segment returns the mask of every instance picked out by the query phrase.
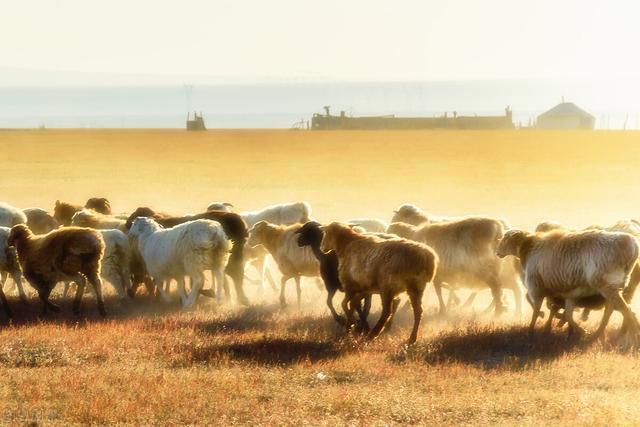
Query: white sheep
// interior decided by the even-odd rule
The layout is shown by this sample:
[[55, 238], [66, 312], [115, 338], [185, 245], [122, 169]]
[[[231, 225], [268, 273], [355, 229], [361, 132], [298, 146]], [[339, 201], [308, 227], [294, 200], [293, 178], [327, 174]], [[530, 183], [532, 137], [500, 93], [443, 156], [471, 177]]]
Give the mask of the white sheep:
[[117, 229], [126, 233], [126, 220], [127, 218], [121, 215], [108, 215], [102, 214], [91, 209], [85, 208], [75, 213], [72, 217], [71, 224], [73, 226], [92, 228], [95, 229]]
[[527, 291], [533, 307], [533, 316], [528, 330], [532, 335], [544, 298], [560, 298], [565, 301], [565, 318], [569, 324], [569, 334], [582, 331], [573, 318], [573, 310], [581, 298], [601, 295], [605, 300], [605, 312], [596, 336], [603, 334], [611, 314], [614, 308], [622, 313], [627, 327], [636, 340], [640, 335], [640, 324], [620, 293], [628, 284], [632, 270], [636, 265], [640, 251], [637, 239], [628, 233], [612, 232], [593, 230], [574, 232], [561, 230], [539, 233], [530, 233], [518, 230], [511, 230], [506, 232], [496, 250], [496, 254], [500, 257], [511, 255], [519, 257], [522, 263]]
[[376, 218], [354, 218], [346, 221], [347, 224], [359, 226], [368, 232], [379, 233], [385, 233], [388, 227], [388, 223]]
[[[279, 225], [290, 225], [298, 223], [304, 223], [310, 220], [311, 210], [311, 205], [307, 202], [291, 202], [271, 205], [256, 211], [249, 211], [241, 212], [240, 214], [249, 228], [253, 227], [257, 223], [261, 221], [266, 221], [272, 224]], [[269, 255], [261, 256], [258, 252], [255, 257], [248, 259], [249, 263], [258, 271], [260, 277], [259, 281], [261, 289], [264, 290], [265, 279], [269, 281], [273, 286], [274, 281], [269, 269]]]
[[211, 202], [207, 207], [207, 211], [216, 210], [228, 212], [232, 212], [233, 204], [226, 202]]
[[3, 202], [0, 202], [0, 227], [12, 227], [18, 224], [27, 224], [27, 218], [24, 212], [20, 209]]
[[11, 318], [11, 312], [7, 303], [3, 288], [10, 274], [18, 288], [20, 297], [22, 301], [26, 301], [26, 295], [22, 283], [22, 274], [15, 248], [8, 246], [7, 241], [10, 232], [10, 228], [6, 227], [0, 227], [0, 298], [2, 301], [5, 312]]
[[[169, 301], [169, 297], [161, 285], [163, 281], [174, 279], [178, 282], [178, 289], [182, 306], [186, 308], [193, 306], [197, 300], [204, 283], [204, 270], [212, 270], [217, 285], [216, 298], [221, 301], [225, 265], [229, 249], [229, 241], [219, 222], [208, 220], [198, 220], [186, 222], [171, 228], [165, 229], [152, 219], [138, 216], [133, 222], [128, 236], [133, 239], [145, 263], [148, 273], [152, 277], [156, 287], [165, 301]], [[192, 287], [188, 298], [185, 292], [185, 276], [191, 276]]]
[[[122, 231], [114, 229], [112, 230], [98, 230], [102, 236], [105, 244], [105, 251], [101, 263], [101, 277], [109, 282], [114, 288], [121, 302], [125, 301], [127, 297], [127, 292], [131, 287], [131, 280], [129, 266], [131, 258], [131, 251], [128, 238]], [[63, 296], [66, 297], [69, 287], [70, 282], [65, 282]]]

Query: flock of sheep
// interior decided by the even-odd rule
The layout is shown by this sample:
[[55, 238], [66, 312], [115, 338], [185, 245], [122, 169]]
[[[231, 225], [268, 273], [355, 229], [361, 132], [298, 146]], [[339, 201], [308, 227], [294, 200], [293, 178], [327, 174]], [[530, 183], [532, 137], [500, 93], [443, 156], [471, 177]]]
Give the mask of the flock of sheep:
[[[285, 284], [294, 278], [300, 306], [302, 277], [321, 277], [327, 291], [327, 304], [336, 321], [351, 331], [356, 323], [370, 340], [379, 335], [393, 316], [399, 304], [399, 295], [406, 292], [415, 317], [408, 343], [415, 343], [422, 315], [422, 296], [428, 284], [433, 283], [441, 314], [460, 302], [455, 291], [462, 288], [474, 290], [463, 306], [472, 304], [477, 290], [490, 289], [493, 303], [484, 311], [504, 312], [503, 289], [509, 289], [514, 295], [516, 313], [521, 314], [522, 286], [533, 311], [529, 330], [532, 335], [545, 298], [549, 312], [544, 328], [547, 332], [557, 318], [559, 327], [567, 323], [570, 336], [584, 331], [574, 319], [574, 309], [581, 308], [584, 321], [592, 310], [604, 308], [604, 315], [595, 336], [602, 336], [613, 310], [619, 311], [624, 319], [621, 331], [635, 341], [640, 337], [640, 324], [628, 305], [640, 280], [639, 253], [640, 222], [623, 220], [609, 227], [596, 226], [574, 231], [554, 222], [541, 223], [534, 232], [512, 229], [505, 220], [481, 216], [454, 218], [433, 218], [414, 205], [406, 204], [395, 210], [390, 224], [378, 219], [360, 218], [323, 225], [311, 219], [311, 207], [305, 202], [278, 204], [258, 211], [235, 213], [229, 203], [211, 203], [205, 212], [195, 215], [173, 216], [144, 206], [127, 215], [113, 215], [108, 199], [92, 198], [83, 206], [56, 201], [52, 214], [41, 208], [20, 209], [0, 202], [0, 298], [6, 316], [13, 316], [3, 289], [10, 275], [22, 301], [27, 299], [22, 277], [37, 291], [44, 313], [60, 309], [48, 300], [53, 289], [63, 281], [65, 297], [72, 282], [77, 286], [72, 310], [78, 314], [87, 281], [96, 298], [99, 312], [106, 315], [102, 294], [102, 278], [112, 285], [122, 301], [135, 296], [140, 285], [145, 285], [147, 294], [172, 302], [171, 285], [175, 281], [181, 306], [186, 309], [194, 306], [200, 295], [229, 299], [231, 281], [239, 304], [250, 304], [243, 289], [247, 264], [257, 269], [262, 287], [266, 281], [276, 290], [268, 260], [273, 259], [281, 273], [280, 303], [285, 306]], [[380, 318], [371, 330], [367, 321], [373, 294], [380, 295], [382, 307]], [[342, 315], [334, 308], [333, 297], [343, 291]], [[204, 289], [206, 270], [211, 271], [211, 289]], [[442, 289], [448, 290], [446, 303]]]

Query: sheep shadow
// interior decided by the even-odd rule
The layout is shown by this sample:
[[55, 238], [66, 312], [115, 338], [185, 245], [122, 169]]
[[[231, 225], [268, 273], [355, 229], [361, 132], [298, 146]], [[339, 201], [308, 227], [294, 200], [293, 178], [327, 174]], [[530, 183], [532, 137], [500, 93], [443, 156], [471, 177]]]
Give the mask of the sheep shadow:
[[563, 356], [573, 352], [586, 350], [594, 345], [596, 341], [587, 337], [567, 339], [566, 331], [556, 330], [548, 334], [538, 329], [533, 337], [528, 336], [528, 327], [519, 325], [500, 326], [475, 324], [464, 329], [458, 329], [450, 331], [444, 331], [429, 339], [427, 343], [418, 345], [404, 352], [391, 356], [392, 360], [399, 362], [409, 359], [424, 362], [430, 365], [436, 365], [452, 363], [459, 363], [476, 366], [486, 370], [501, 369], [522, 369], [549, 363]]
[[36, 297], [31, 297], [25, 302], [20, 301], [17, 297], [9, 297], [9, 303], [14, 316], [10, 319], [0, 312], [0, 325], [29, 326], [44, 323], [75, 325], [79, 322], [97, 323], [107, 321], [159, 316], [180, 312], [179, 304], [158, 302], [151, 298], [137, 298], [133, 300], [128, 300], [123, 304], [114, 296], [108, 296], [104, 298], [107, 314], [104, 318], [98, 312], [96, 302], [93, 296], [88, 295], [83, 298], [79, 315], [75, 315], [72, 308], [73, 298], [65, 298], [55, 295], [49, 300], [60, 308], [60, 312], [56, 313], [49, 311], [45, 316], [41, 316], [42, 302]]
[[284, 366], [294, 364], [302, 361], [317, 362], [337, 358], [345, 354], [347, 348], [338, 342], [329, 340], [321, 341], [311, 339], [283, 338], [262, 338], [255, 341], [240, 343], [232, 343], [207, 346], [193, 350], [191, 357], [192, 362], [206, 363], [218, 359], [222, 356], [231, 360], [254, 363], [265, 366]]

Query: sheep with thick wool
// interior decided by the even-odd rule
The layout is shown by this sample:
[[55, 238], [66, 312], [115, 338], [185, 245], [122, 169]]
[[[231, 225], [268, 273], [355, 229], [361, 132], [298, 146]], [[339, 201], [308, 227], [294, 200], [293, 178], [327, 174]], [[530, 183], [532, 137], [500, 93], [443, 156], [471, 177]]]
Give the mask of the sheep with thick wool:
[[311, 277], [318, 277], [320, 273], [318, 261], [309, 247], [299, 247], [296, 232], [301, 228], [303, 224], [283, 225], [272, 224], [266, 221], [259, 221], [249, 231], [249, 239], [247, 243], [250, 246], [262, 245], [266, 248], [275, 261], [282, 274], [280, 294], [280, 304], [286, 307], [285, 290], [286, 282], [291, 278], [295, 279], [298, 308], [301, 303], [301, 291], [300, 282], [302, 276]]
[[531, 233], [519, 230], [511, 230], [506, 232], [496, 250], [497, 255], [501, 257], [509, 255], [517, 256], [522, 264], [528, 294], [533, 306], [533, 313], [529, 331], [533, 334], [536, 320], [539, 316], [541, 306], [545, 297], [557, 297], [565, 300], [565, 317], [569, 324], [569, 334], [583, 331], [573, 319], [573, 311], [577, 299], [600, 295], [605, 299], [605, 313], [595, 336], [602, 336], [614, 308], [622, 313], [628, 331], [637, 339], [640, 335], [640, 326], [635, 316], [621, 295], [621, 291], [627, 286], [632, 271], [637, 263], [640, 250], [637, 239], [628, 233], [611, 232], [596, 230], [589, 230], [577, 232], [558, 230], [542, 233]]
[[[478, 288], [489, 287], [493, 297], [493, 306], [496, 314], [500, 314], [504, 309], [502, 302], [502, 287], [501, 272], [504, 267], [503, 262], [495, 255], [495, 249], [504, 233], [504, 225], [503, 221], [491, 218], [474, 216], [458, 220], [433, 223], [427, 222], [417, 226], [400, 222], [393, 223], [389, 226], [388, 231], [399, 236], [427, 244], [435, 250], [439, 257], [440, 261], [438, 272], [434, 280], [434, 285], [440, 306], [440, 312], [444, 313], [446, 309], [441, 290], [445, 283], [451, 287], [462, 283], [471, 288]], [[521, 299], [517, 282], [513, 288], [517, 300]]]
[[404, 239], [383, 239], [375, 236], [358, 233], [347, 224], [334, 222], [323, 228], [325, 233], [322, 243], [322, 250], [326, 252], [334, 249], [338, 258], [339, 280], [343, 287], [345, 295], [342, 305], [347, 317], [347, 325], [349, 329], [354, 322], [353, 311], [363, 298], [372, 294], [380, 294], [382, 302], [382, 315], [368, 335], [368, 339], [374, 339], [380, 334], [393, 314], [394, 298], [402, 292], [407, 292], [411, 302], [414, 314], [414, 325], [408, 341], [409, 345], [416, 341], [422, 313], [422, 297], [427, 284], [433, 280], [437, 271], [438, 257], [431, 247], [424, 244]]
[[55, 312], [59, 311], [58, 307], [49, 301], [49, 295], [59, 281], [73, 281], [77, 283], [78, 287], [73, 306], [74, 313], [78, 315], [86, 280], [90, 282], [96, 295], [98, 310], [102, 316], [106, 315], [102, 294], [100, 271], [101, 260], [104, 253], [104, 242], [100, 233], [92, 229], [73, 227], [58, 229], [44, 235], [34, 235], [24, 223], [12, 227], [7, 240], [7, 244], [16, 248], [19, 261], [25, 278], [36, 289], [43, 304], [43, 316], [49, 309]]
[[32, 208], [25, 208], [23, 211], [27, 218], [27, 226], [32, 230], [34, 234], [45, 234], [59, 227], [57, 220], [45, 210], [41, 208], [34, 207]]
[[0, 202], [0, 227], [8, 227], [10, 228], [18, 224], [27, 224], [27, 218], [24, 212], [20, 209], [4, 202]]
[[[189, 308], [195, 304], [202, 288], [204, 283], [204, 271], [211, 270], [217, 285], [216, 297], [220, 300], [224, 275], [224, 268], [229, 249], [229, 242], [221, 224], [215, 221], [201, 219], [187, 222], [165, 229], [151, 218], [139, 217], [133, 221], [129, 233], [144, 261], [148, 273], [153, 279], [155, 284], [161, 295], [167, 301], [171, 300], [161, 285], [164, 280], [177, 280], [180, 299], [183, 308]], [[192, 286], [189, 296], [185, 292], [185, 276], [191, 276]]]
[[3, 287], [10, 275], [11, 277], [18, 288], [20, 297], [22, 301], [26, 301], [26, 295], [23, 288], [22, 281], [22, 273], [15, 248], [8, 245], [8, 239], [10, 232], [10, 228], [6, 227], [0, 227], [0, 301], [7, 316], [12, 318], [12, 313], [6, 298]]

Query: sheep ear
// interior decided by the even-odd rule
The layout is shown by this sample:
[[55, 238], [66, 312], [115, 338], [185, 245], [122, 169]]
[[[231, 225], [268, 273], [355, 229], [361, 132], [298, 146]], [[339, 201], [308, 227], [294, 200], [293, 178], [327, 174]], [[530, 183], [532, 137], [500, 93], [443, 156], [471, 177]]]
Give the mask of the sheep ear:
[[328, 226], [326, 225], [320, 225], [319, 228], [323, 231], [325, 231], [326, 230]]
[[226, 202], [222, 203], [224, 206], [233, 207], [234, 207], [234, 205], [230, 203]]
[[393, 213], [397, 214], [400, 212], [397, 210], [393, 210]]
[[60, 200], [56, 200], [55, 205], [57, 208], [60, 204]]

